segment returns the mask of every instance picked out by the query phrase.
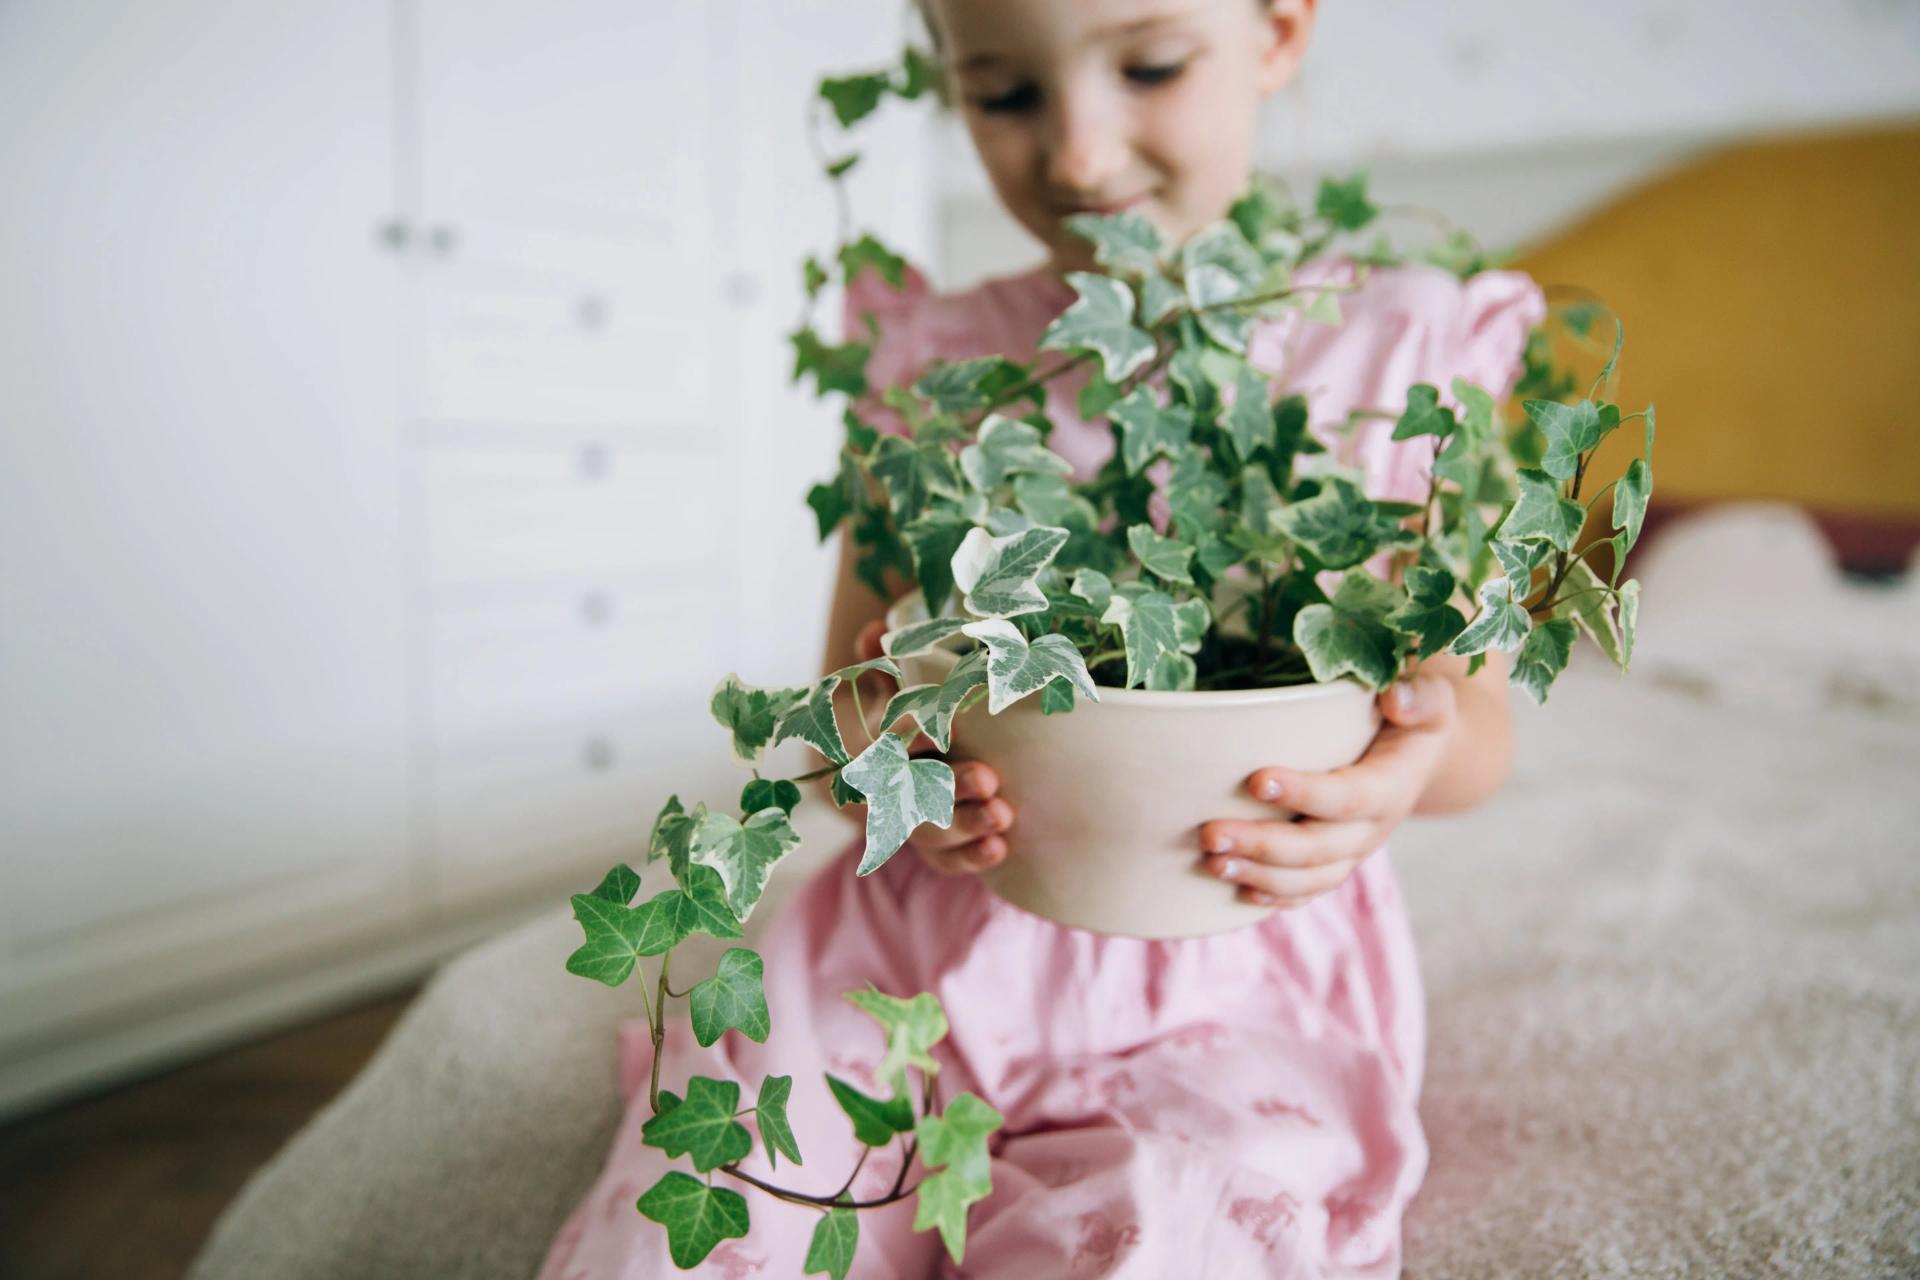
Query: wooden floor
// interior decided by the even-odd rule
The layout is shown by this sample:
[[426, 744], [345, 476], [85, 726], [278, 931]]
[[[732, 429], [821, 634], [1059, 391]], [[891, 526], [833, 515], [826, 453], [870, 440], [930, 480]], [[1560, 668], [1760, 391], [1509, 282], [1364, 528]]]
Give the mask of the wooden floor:
[[0, 1128], [0, 1280], [178, 1280], [200, 1248], [216, 1217], [252, 1173], [353, 1077], [418, 990], [417, 986], [332, 1017], [133, 1085]]

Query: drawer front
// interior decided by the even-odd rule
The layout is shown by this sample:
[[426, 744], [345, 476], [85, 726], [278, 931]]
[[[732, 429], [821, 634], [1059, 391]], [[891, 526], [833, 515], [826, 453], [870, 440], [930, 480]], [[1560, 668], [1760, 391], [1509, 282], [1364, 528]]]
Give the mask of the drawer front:
[[[542, 585], [523, 591], [490, 593], [479, 599], [441, 603], [430, 617], [433, 725], [441, 738], [456, 741], [522, 724], [568, 720], [659, 701], [678, 691], [717, 682], [731, 663], [731, 629], [725, 615], [730, 595], [726, 579], [666, 586], [633, 584]], [[724, 739], [718, 725], [712, 727], [716, 749]]]
[[432, 769], [430, 811], [442, 903], [454, 905], [576, 875], [589, 878], [570, 891], [584, 893], [615, 860], [641, 867], [653, 818], [670, 793], [686, 799], [723, 795], [739, 786], [701, 698], [677, 697], [645, 712], [469, 740], [437, 750]]
[[482, 582], [517, 577], [630, 573], [706, 567], [715, 571], [733, 562], [734, 545], [723, 515], [722, 460], [715, 452], [614, 444], [588, 440], [570, 448], [445, 448], [426, 451], [426, 516], [429, 578], [436, 584]]

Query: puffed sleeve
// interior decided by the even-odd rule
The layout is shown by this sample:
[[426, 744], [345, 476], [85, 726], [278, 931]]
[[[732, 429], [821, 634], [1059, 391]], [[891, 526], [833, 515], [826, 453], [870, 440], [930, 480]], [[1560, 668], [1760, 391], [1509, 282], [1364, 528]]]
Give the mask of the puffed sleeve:
[[898, 288], [888, 281], [877, 268], [868, 266], [845, 289], [842, 342], [861, 341], [872, 345], [867, 367], [868, 393], [857, 400], [853, 411], [864, 422], [886, 433], [909, 435], [901, 416], [880, 402], [881, 391], [913, 380], [930, 359], [922, 319], [922, 305], [932, 293], [925, 275], [909, 263]]

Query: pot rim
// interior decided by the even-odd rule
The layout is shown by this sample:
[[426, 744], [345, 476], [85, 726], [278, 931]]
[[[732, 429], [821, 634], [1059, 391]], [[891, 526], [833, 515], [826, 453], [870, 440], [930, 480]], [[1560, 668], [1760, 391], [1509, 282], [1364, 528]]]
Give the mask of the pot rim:
[[[1148, 711], [1211, 709], [1305, 701], [1319, 698], [1364, 696], [1369, 702], [1377, 695], [1356, 680], [1342, 677], [1333, 681], [1237, 690], [1173, 690], [1121, 689], [1099, 685], [1097, 705]], [[917, 587], [888, 606], [885, 617], [890, 631], [913, 620], [897, 617], [908, 605], [918, 605], [922, 595]], [[915, 657], [942, 655], [956, 661], [962, 655], [942, 644]]]

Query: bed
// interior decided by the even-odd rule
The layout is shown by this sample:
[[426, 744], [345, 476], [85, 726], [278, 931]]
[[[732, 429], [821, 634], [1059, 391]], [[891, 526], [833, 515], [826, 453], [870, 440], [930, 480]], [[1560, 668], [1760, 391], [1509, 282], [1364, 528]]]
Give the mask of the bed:
[[[1920, 1275], [1920, 696], [1920, 574], [1873, 586], [1842, 579], [1815, 525], [1787, 506], [1718, 507], [1674, 522], [1636, 564], [1647, 597], [1633, 676], [1623, 681], [1583, 651], [1543, 713], [1518, 705], [1519, 765], [1499, 800], [1475, 814], [1410, 826], [1392, 848], [1414, 914], [1429, 990], [1430, 1043], [1422, 1108], [1433, 1160], [1405, 1228], [1405, 1274], [1412, 1280], [1512, 1277]], [[578, 929], [562, 908], [462, 955], [439, 971], [361, 1075], [254, 1176], [217, 1225], [192, 1273], [197, 1280], [530, 1276], [553, 1232], [595, 1176], [619, 1114], [612, 1039], [627, 1000], [562, 971]], [[815, 859], [845, 839], [835, 814], [819, 814], [807, 836]]]

